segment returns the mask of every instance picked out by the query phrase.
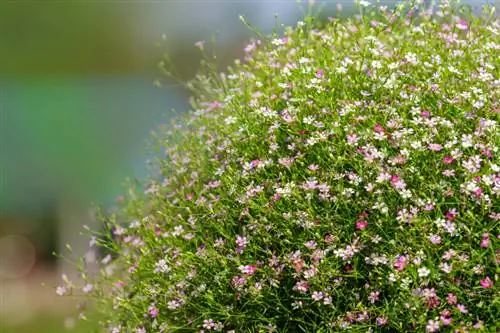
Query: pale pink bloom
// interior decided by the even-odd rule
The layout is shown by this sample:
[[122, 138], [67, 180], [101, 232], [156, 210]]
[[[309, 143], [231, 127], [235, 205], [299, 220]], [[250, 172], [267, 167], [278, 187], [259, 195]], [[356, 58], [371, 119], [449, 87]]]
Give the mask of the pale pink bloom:
[[239, 234], [236, 238], [236, 245], [241, 248], [245, 248], [247, 244], [247, 238], [242, 236], [239, 236]]
[[481, 239], [480, 246], [483, 248], [487, 248], [490, 244], [489, 235], [488, 233], [484, 233], [482, 236], [482, 241]]
[[68, 290], [67, 289], [65, 286], [58, 286], [56, 289], [56, 294], [60, 296], [62, 296], [66, 294]]
[[244, 277], [239, 276], [235, 276], [232, 280], [232, 285], [235, 287], [239, 287], [244, 285], [246, 281]]
[[322, 292], [315, 291], [315, 293], [314, 291], [311, 297], [314, 301], [318, 301], [322, 299], [323, 299], [324, 295]]
[[312, 250], [316, 248], [317, 244], [316, 242], [311, 240], [312, 241], [309, 241], [303, 244], [307, 247], [307, 248]]
[[426, 328], [427, 332], [437, 332], [439, 330], [440, 326], [439, 321], [429, 320], [427, 325]]
[[319, 169], [319, 166], [315, 164], [312, 164], [308, 166], [308, 169], [312, 171], [315, 171]]
[[254, 274], [256, 270], [256, 266], [252, 265], [247, 265], [243, 266], [239, 266], [238, 269], [244, 274], [248, 275], [252, 275]]
[[372, 291], [368, 297], [368, 299], [372, 304], [379, 300], [379, 298], [380, 292], [376, 291]]
[[203, 323], [203, 328], [205, 328], [209, 330], [213, 329], [216, 325], [214, 321], [211, 319], [207, 319], [209, 320], [204, 320]]
[[148, 312], [152, 318], [156, 318], [158, 316], [159, 312], [158, 307], [157, 309], [155, 305], [152, 305], [148, 308]]
[[483, 328], [484, 324], [484, 322], [482, 321], [480, 321], [478, 322], [472, 326], [476, 329], [480, 329]]
[[309, 285], [307, 281], [300, 281], [296, 283], [293, 289], [298, 291], [305, 292], [309, 289]]
[[399, 271], [405, 270], [404, 269], [405, 267], [407, 262], [407, 258], [404, 256], [399, 256], [394, 264], [394, 268]]
[[428, 145], [428, 149], [432, 151], [440, 151], [444, 148], [439, 144], [432, 143]]
[[457, 302], [457, 298], [455, 294], [451, 293], [449, 293], [446, 297], [446, 301], [451, 305], [455, 305]]
[[453, 319], [450, 317], [441, 316], [440, 318], [444, 326], [449, 326], [451, 323]]
[[82, 291], [86, 294], [90, 293], [90, 291], [91, 293], [93, 289], [93, 285], [91, 284], [86, 284], [82, 289]]
[[453, 170], [447, 169], [442, 172], [442, 173], [444, 176], [451, 177], [455, 175], [455, 171]]
[[119, 279], [116, 283], [115, 281], [115, 286], [119, 288], [125, 286], [125, 282], [124, 282], [120, 280]]
[[465, 305], [461, 304], [457, 304], [456, 306], [459, 311], [464, 314], [468, 313], [468, 310]]
[[467, 21], [463, 20], [460, 20], [456, 23], [456, 27], [461, 30], [466, 30], [468, 29], [468, 25]]
[[430, 234], [429, 239], [432, 244], [440, 244], [441, 242], [441, 237], [438, 235], [431, 235]]
[[350, 134], [348, 135], [347, 136], [347, 141], [349, 145], [357, 145], [358, 140], [359, 142], [359, 137], [355, 134]]

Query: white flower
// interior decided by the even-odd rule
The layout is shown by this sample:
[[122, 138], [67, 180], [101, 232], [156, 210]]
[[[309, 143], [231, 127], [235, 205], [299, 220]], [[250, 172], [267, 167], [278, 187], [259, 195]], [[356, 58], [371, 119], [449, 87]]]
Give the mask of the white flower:
[[91, 293], [93, 289], [93, 285], [91, 284], [86, 284], [82, 289], [82, 291], [86, 294], [90, 293], [90, 291]]
[[367, 1], [362, 0], [359, 2], [359, 6], [360, 5], [363, 7], [367, 7], [371, 5], [371, 3]]
[[170, 267], [167, 265], [166, 260], [162, 259], [155, 264], [155, 268], [154, 273], [166, 273], [170, 271]]
[[418, 276], [421, 277], [426, 277], [430, 274], [430, 270], [428, 268], [424, 267], [418, 269]]
[[322, 299], [323, 299], [324, 295], [322, 292], [318, 292], [317, 291], [313, 292], [313, 293], [311, 297], [314, 301], [318, 301]]
[[225, 122], [227, 125], [235, 123], [237, 119], [235, 117], [231, 116], [230, 116], [226, 118], [225, 121]]
[[60, 296], [62, 296], [66, 294], [67, 292], [67, 288], [64, 286], [58, 286], [56, 289], [56, 294]]

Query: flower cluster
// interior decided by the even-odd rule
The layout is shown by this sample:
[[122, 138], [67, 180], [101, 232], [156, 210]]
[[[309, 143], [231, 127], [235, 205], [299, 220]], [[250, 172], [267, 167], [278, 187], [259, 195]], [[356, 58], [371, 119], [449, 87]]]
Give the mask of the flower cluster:
[[[492, 330], [500, 317], [498, 302], [500, 194], [500, 103], [500, 23], [489, 8], [475, 16], [445, 1], [431, 6], [402, 4], [381, 8], [363, 0], [358, 16], [321, 23], [311, 17], [284, 31], [283, 36], [255, 40], [246, 47], [244, 60], [238, 61], [226, 73], [201, 75], [190, 85], [196, 94], [191, 115], [161, 129], [154, 135], [162, 152], [154, 164], [157, 170], [141, 191], [132, 186], [120, 210], [103, 217], [113, 234], [96, 235], [98, 244], [113, 252], [100, 278], [85, 290], [99, 296], [109, 332], [328, 332], [347, 331], [426, 332]], [[57, 291], [66, 294], [66, 286]]]

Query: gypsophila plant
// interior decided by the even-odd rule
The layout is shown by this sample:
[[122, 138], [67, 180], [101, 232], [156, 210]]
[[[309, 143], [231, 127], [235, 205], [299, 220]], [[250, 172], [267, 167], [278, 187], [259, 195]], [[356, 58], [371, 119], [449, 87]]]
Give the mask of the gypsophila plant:
[[[155, 164], [159, 171], [139, 190], [132, 185], [120, 209], [101, 216], [110, 233], [94, 234], [91, 242], [107, 249], [101, 276], [86, 284], [83, 291], [95, 297], [104, 317], [103, 327], [110, 332], [370, 332], [495, 332], [500, 314], [498, 279], [500, 256], [500, 165], [499, 160], [500, 24], [492, 6], [475, 15], [465, 7], [445, 2], [429, 6], [405, 3], [388, 8], [362, 1], [357, 16], [321, 23], [310, 17], [285, 30], [282, 36], [261, 37], [245, 47], [246, 56], [223, 74], [200, 75], [189, 85], [194, 92], [192, 113], [169, 126], [162, 127], [154, 137], [159, 152]], [[71, 289], [67, 282], [59, 291], [63, 295]]]

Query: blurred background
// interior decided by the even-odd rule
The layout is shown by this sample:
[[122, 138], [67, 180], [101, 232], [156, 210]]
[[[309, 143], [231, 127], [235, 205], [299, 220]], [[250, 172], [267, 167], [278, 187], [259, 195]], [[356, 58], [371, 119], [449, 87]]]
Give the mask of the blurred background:
[[[307, 11], [308, 1], [282, 0], [69, 0], [1, 0], [0, 5], [0, 332], [62, 332], [76, 323], [70, 316], [76, 312], [64, 299], [56, 298], [54, 287], [60, 282], [62, 272], [70, 272], [72, 268], [56, 260], [52, 252], [63, 252], [66, 244], [72, 244], [76, 256], [87, 252], [88, 240], [80, 235], [84, 223], [98, 229], [90, 214], [91, 202], [112, 205], [121, 192], [124, 179], [129, 176], [143, 178], [146, 174], [146, 141], [150, 131], [173, 116], [172, 108], [179, 113], [187, 111], [189, 94], [176, 83], [160, 75], [158, 64], [166, 52], [170, 55], [174, 66], [184, 80], [189, 80], [199, 68], [200, 52], [194, 45], [197, 41], [215, 39], [219, 68], [223, 69], [241, 55], [246, 42], [253, 34], [239, 19], [239, 15], [245, 15], [251, 24], [267, 34], [279, 24], [292, 25]], [[352, 11], [352, 0], [342, 1], [316, 1], [324, 6], [324, 16], [339, 15], [337, 4], [343, 5], [343, 13]], [[75, 327], [79, 332], [91, 332], [92, 324]], [[466, 1], [476, 6], [485, 1]]]

